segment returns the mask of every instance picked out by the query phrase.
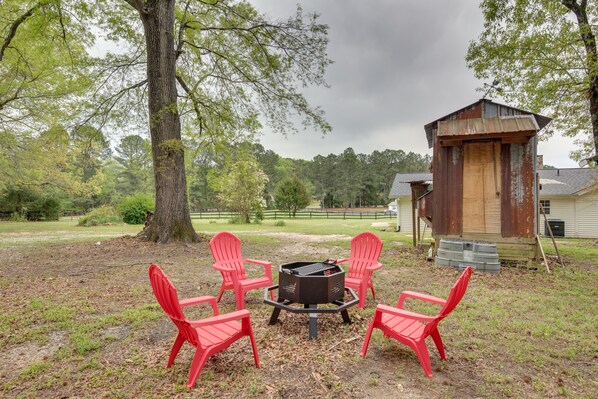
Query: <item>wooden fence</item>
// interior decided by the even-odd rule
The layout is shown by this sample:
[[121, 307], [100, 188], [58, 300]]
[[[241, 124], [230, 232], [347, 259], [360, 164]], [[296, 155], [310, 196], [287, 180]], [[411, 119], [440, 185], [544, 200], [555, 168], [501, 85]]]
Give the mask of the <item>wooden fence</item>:
[[[296, 212], [295, 219], [370, 219], [379, 220], [377, 219], [390, 220], [396, 218], [396, 214], [383, 211], [376, 212], [374, 211], [366, 211], [362, 212], [352, 211], [312, 210], [302, 210]], [[200, 212], [191, 212], [191, 219], [231, 219], [239, 216], [237, 212], [219, 211], [204, 211]], [[292, 218], [291, 214], [287, 211], [275, 210], [263, 210], [264, 219], [288, 219]]]

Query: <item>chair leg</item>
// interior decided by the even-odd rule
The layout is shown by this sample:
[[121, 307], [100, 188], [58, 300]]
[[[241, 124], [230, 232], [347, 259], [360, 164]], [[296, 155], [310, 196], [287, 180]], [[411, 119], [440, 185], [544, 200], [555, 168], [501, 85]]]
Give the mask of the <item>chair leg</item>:
[[180, 349], [185, 341], [185, 337], [179, 332], [173, 345], [168, 362], [166, 368], [170, 368], [174, 361]]
[[217, 302], [220, 302], [221, 299], [224, 291], [225, 290], [224, 287], [224, 282], [221, 286], [218, 298], [217, 297]]
[[358, 306], [359, 310], [363, 310], [365, 306], [365, 304], [367, 293], [367, 286], [362, 284], [359, 289], [359, 302]]
[[369, 325], [367, 330], [362, 348], [360, 356], [365, 358], [369, 344], [374, 326], [374, 320], [372, 320]]
[[443, 360], [446, 360], [446, 357], [443, 344], [441, 337], [437, 328], [433, 330], [431, 334], [440, 356]]
[[201, 371], [209, 356], [209, 351], [203, 351], [199, 348], [197, 348], [196, 353], [193, 360], [190, 368], [189, 377], [187, 385], [187, 388], [193, 388], [198, 377]]
[[374, 301], [376, 299], [375, 292], [373, 284], [371, 284], [370, 287], [373, 297]]
[[245, 292], [243, 292], [243, 290], [239, 288], [240, 289], [235, 289], [235, 293], [236, 305], [237, 310], [241, 310], [245, 309], [244, 302], [245, 304]]
[[[246, 329], [245, 327], [248, 336], [249, 336], [251, 342], [254, 359], [255, 364], [258, 369], [260, 367], [259, 362], [259, 358], [258, 351], [256, 343], [251, 325], [249, 319], [247, 319], [246, 322]], [[245, 320], [242, 321], [245, 322]]]
[[416, 344], [414, 348], [419, 360], [422, 367], [426, 375], [430, 378], [432, 377], [431, 363], [428, 350], [426, 345], [425, 340], [422, 340]]

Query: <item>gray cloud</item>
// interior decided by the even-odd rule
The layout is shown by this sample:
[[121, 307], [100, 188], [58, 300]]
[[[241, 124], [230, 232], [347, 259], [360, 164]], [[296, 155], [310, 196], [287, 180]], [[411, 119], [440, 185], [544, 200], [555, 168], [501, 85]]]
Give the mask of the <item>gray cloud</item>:
[[[310, 159], [319, 154], [339, 153], [351, 146], [356, 152], [365, 153], [388, 148], [429, 154], [423, 125], [437, 118], [478, 100], [482, 94], [474, 90], [485, 82], [476, 81], [464, 60], [469, 42], [478, 37], [483, 27], [483, 18], [476, 1], [468, 0], [435, 1], [397, 0], [360, 1], [356, 0], [306, 0], [300, 2], [304, 11], [321, 13], [320, 21], [329, 25], [329, 56], [335, 63], [329, 67], [326, 78], [331, 88], [310, 88], [305, 93], [311, 103], [322, 106], [334, 131], [323, 138], [316, 132], [306, 131], [286, 138], [273, 134], [267, 130], [261, 140], [264, 146], [285, 157]], [[260, 11], [277, 18], [293, 15], [297, 0], [251, 0]], [[567, 151], [546, 146], [545, 162], [559, 167], [576, 166], [567, 156], [573, 146], [568, 142]]]

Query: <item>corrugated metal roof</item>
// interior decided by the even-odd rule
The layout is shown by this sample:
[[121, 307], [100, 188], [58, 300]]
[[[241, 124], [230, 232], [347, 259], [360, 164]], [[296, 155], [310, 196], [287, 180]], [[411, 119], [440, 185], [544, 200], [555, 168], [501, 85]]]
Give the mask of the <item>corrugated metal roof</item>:
[[432, 182], [432, 173], [411, 173], [405, 174], [397, 173], [393, 182], [393, 185], [390, 191], [389, 198], [396, 198], [402, 196], [411, 196], [411, 191], [410, 182]]
[[528, 115], [533, 115], [537, 123], [540, 131], [551, 121], [551, 118], [527, 111], [494, 102], [489, 99], [481, 99], [476, 102], [448, 114], [429, 123], [424, 126], [429, 146], [429, 148], [433, 148], [433, 130], [435, 129], [437, 122], [449, 119], [455, 119], [456, 116], [462, 113], [466, 113], [466, 111], [479, 105], [491, 105], [499, 108], [503, 112], [499, 114], [503, 116], [506, 111], [509, 116], [515, 113], [518, 113]]
[[474, 136], [494, 134], [518, 133], [523, 136], [528, 135], [533, 135], [539, 128], [533, 116], [531, 115], [519, 115], [521, 116], [505, 117], [481, 118], [438, 121], [437, 137], [456, 137], [466, 138], [470, 136]]

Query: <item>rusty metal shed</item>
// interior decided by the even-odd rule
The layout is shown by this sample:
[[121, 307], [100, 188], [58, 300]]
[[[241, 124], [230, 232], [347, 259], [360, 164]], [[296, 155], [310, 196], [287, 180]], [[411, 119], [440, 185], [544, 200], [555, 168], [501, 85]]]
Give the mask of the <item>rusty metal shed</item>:
[[538, 221], [536, 166], [537, 133], [550, 122], [550, 118], [483, 99], [425, 125], [428, 142], [433, 151], [433, 192], [426, 196], [428, 212], [432, 214], [432, 234], [437, 242], [440, 238], [458, 238], [496, 242], [501, 259], [530, 259], [536, 256], [536, 237]]

